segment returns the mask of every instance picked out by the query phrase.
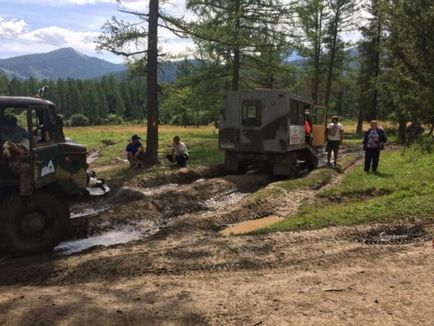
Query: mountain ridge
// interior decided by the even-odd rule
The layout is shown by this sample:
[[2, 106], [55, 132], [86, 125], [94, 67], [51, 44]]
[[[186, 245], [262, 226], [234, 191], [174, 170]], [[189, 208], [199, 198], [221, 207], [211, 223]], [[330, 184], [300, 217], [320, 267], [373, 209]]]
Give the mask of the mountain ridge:
[[120, 72], [127, 69], [125, 65], [121, 64], [115, 64], [98, 58], [85, 55], [72, 48], [62, 48], [45, 53], [33, 54], [18, 56], [5, 59], [0, 59], [0, 72], [10, 78], [26, 79], [30, 77], [33, 77], [39, 80], [46, 79], [50, 80], [71, 78], [78, 79], [91, 79], [112, 73]]

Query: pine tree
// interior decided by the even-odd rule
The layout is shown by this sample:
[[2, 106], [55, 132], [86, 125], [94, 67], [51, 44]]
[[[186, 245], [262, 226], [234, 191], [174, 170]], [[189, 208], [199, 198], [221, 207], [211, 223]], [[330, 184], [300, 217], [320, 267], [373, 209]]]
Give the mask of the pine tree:
[[296, 9], [298, 17], [296, 27], [300, 29], [301, 33], [299, 36], [299, 44], [300, 54], [309, 59], [308, 63], [311, 68], [311, 73], [310, 71], [312, 82], [311, 91], [312, 97], [315, 103], [321, 103], [320, 90], [321, 75], [323, 68], [323, 54], [325, 43], [325, 37], [327, 30], [329, 15], [327, 8], [326, 0], [303, 0], [298, 3]]

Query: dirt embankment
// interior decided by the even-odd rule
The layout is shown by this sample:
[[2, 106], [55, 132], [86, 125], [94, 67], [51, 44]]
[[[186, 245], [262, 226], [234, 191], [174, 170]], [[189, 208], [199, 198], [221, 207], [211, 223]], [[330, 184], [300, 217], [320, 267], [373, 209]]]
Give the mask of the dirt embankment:
[[[304, 200], [313, 200], [316, 189], [288, 192], [281, 190], [268, 197], [252, 200], [254, 193], [275, 180], [256, 173], [239, 176], [220, 176], [211, 174], [207, 177], [197, 175], [187, 180], [177, 176], [158, 183], [158, 177], [135, 181], [111, 198], [108, 206], [88, 217], [89, 226], [95, 235], [125, 227], [145, 235], [137, 240], [109, 247], [96, 247], [68, 256], [55, 253], [30, 257], [12, 258], [0, 260], [0, 324], [20, 325], [49, 324], [144, 325], [183, 325], [210, 324], [214, 325], [339, 324], [429, 324], [433, 321], [434, 265], [434, 251], [429, 240], [434, 232], [434, 225], [426, 225], [422, 230], [411, 227], [393, 230], [370, 226], [353, 228], [331, 228], [317, 231], [289, 232], [255, 236], [222, 237], [216, 232], [224, 225], [271, 214], [284, 217], [293, 214]], [[331, 182], [340, 182], [336, 175]], [[377, 239], [370, 242], [362, 239]]]

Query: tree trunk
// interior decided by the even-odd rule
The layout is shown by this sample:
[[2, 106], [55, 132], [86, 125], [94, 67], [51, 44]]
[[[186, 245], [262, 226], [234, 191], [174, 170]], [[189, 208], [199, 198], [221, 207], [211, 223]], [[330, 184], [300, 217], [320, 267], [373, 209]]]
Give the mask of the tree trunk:
[[147, 61], [147, 120], [146, 161], [150, 164], [156, 164], [158, 161], [158, 84], [157, 75], [158, 53], [158, 36], [159, 0], [149, 0], [148, 40]]
[[322, 6], [317, 9], [315, 16], [315, 28], [314, 51], [314, 67], [315, 73], [313, 91], [312, 98], [313, 96], [314, 103], [319, 104], [319, 92], [320, 70], [320, 63], [322, 35], [322, 28], [323, 10]]
[[357, 124], [356, 131], [357, 134], [361, 134], [363, 130], [363, 113], [362, 108], [363, 106], [359, 104], [360, 105], [359, 108]]
[[[380, 19], [377, 14], [377, 26], [375, 42], [375, 57], [374, 55], [375, 63], [375, 70], [374, 72], [375, 80], [376, 82], [380, 74], [380, 48], [379, 50], [381, 39], [381, 31], [382, 27], [381, 24]], [[372, 106], [372, 110], [371, 114], [372, 116], [372, 120], [376, 120], [377, 118], [378, 104], [378, 91], [376, 86], [375, 85], [373, 91]]]
[[240, 63], [240, 49], [239, 45], [238, 34], [240, 27], [240, 0], [235, 0], [235, 20], [234, 43], [234, 50], [233, 48], [234, 53], [233, 60], [232, 83], [232, 90], [237, 90], [239, 89], [239, 85]]
[[406, 126], [407, 122], [405, 118], [401, 115], [398, 116], [399, 121], [398, 132], [398, 139], [399, 143], [404, 144], [406, 141]]
[[331, 90], [333, 74], [333, 71], [335, 63], [336, 50], [337, 44], [338, 28], [340, 17], [340, 12], [339, 8], [338, 8], [333, 24], [333, 29], [332, 42], [330, 50], [330, 59], [328, 67], [328, 72], [326, 88], [325, 100], [324, 103], [327, 108], [327, 105], [328, 107]]

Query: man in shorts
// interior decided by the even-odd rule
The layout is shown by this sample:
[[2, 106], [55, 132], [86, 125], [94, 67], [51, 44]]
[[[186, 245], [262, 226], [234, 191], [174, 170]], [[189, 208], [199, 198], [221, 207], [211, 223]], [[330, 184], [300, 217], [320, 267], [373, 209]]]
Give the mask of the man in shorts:
[[327, 155], [327, 165], [331, 165], [331, 156], [333, 151], [334, 160], [334, 164], [336, 167], [338, 156], [338, 152], [340, 144], [342, 143], [344, 131], [343, 125], [339, 123], [339, 119], [337, 116], [333, 116], [330, 121], [332, 121], [326, 130], [327, 143], [326, 147]]

